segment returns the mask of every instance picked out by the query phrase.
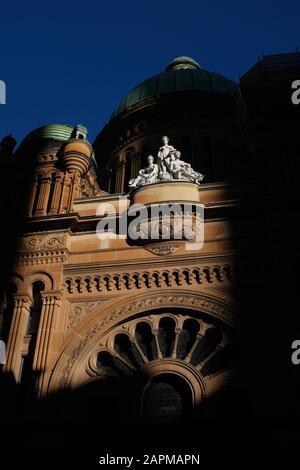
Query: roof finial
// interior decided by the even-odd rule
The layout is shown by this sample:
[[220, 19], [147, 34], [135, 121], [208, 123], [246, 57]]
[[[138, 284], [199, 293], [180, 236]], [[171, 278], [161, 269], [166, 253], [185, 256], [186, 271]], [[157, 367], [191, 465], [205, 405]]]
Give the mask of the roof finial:
[[201, 69], [201, 67], [193, 58], [186, 56], [180, 56], [178, 57], [173, 59], [167, 66], [165, 70], [165, 71], [181, 69]]

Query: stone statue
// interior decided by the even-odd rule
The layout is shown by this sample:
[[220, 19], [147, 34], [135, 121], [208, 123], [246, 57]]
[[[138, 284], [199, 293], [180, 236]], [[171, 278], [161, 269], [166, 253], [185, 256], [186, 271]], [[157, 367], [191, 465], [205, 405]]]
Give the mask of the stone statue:
[[181, 152], [175, 149], [173, 146], [169, 145], [169, 138], [166, 136], [162, 136], [162, 141], [164, 145], [159, 148], [158, 157], [158, 163], [154, 164], [154, 157], [151, 155], [148, 156], [148, 167], [139, 171], [138, 176], [129, 181], [129, 188], [134, 189], [149, 184], [172, 181], [187, 181], [200, 184], [204, 177], [201, 173], [194, 171], [190, 164], [181, 160]]
[[169, 143], [169, 139], [167, 136], [163, 136], [162, 139], [163, 144], [164, 145], [159, 148], [158, 157], [158, 165], [160, 173], [166, 173], [167, 171], [167, 165], [169, 165], [171, 156], [174, 151], [175, 151], [174, 147], [168, 144]]
[[186, 180], [194, 182], [200, 184], [204, 177], [201, 173], [199, 173], [192, 169], [190, 164], [185, 162], [180, 159], [181, 155], [180, 151], [176, 150], [174, 153], [174, 159], [170, 163], [170, 171], [174, 179], [181, 180]]
[[154, 157], [150, 154], [147, 159], [148, 163], [148, 167], [144, 169], [140, 170], [137, 177], [130, 180], [129, 183], [129, 187], [133, 189], [144, 185], [153, 183], [158, 181], [158, 165], [154, 163]]

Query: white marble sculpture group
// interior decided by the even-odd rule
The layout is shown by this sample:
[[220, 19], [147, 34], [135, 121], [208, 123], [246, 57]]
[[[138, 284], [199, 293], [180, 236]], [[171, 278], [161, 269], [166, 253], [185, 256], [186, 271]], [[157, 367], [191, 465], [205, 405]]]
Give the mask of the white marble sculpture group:
[[163, 135], [162, 140], [163, 144], [159, 149], [157, 163], [154, 163], [154, 157], [151, 155], [148, 156], [148, 166], [145, 168], [140, 170], [137, 177], [130, 180], [129, 183], [129, 188], [134, 189], [146, 185], [161, 182], [167, 182], [177, 180], [193, 182], [199, 185], [205, 176], [192, 169], [191, 165], [181, 160], [181, 153], [169, 144], [169, 138]]

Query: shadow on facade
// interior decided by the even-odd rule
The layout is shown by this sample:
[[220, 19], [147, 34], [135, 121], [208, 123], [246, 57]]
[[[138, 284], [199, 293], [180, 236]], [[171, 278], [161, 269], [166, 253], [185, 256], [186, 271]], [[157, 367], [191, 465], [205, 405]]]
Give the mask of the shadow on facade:
[[[16, 384], [12, 376], [1, 376], [1, 403], [5, 404], [1, 419], [7, 429], [4, 441], [6, 449], [41, 451], [45, 450], [88, 449], [115, 452], [119, 449], [150, 449], [215, 449], [297, 448], [298, 440], [296, 423], [300, 413], [299, 400], [300, 385], [298, 369], [291, 363], [291, 343], [300, 332], [297, 311], [298, 293], [295, 286], [297, 256], [294, 252], [296, 234], [292, 225], [296, 212], [291, 188], [285, 188], [285, 198], [271, 185], [254, 183], [231, 215], [232, 233], [236, 235], [235, 253], [237, 269], [234, 295], [238, 300], [241, 314], [239, 376], [232, 386], [192, 411], [187, 413], [170, 423], [141, 419], [140, 395], [141, 391], [139, 379], [118, 378], [112, 381], [104, 380], [93, 382], [74, 391], [60, 392], [39, 401], [34, 398], [34, 388]], [[16, 249], [18, 232], [14, 225], [7, 225], [6, 236], [6, 259], [1, 268], [2, 279], [12, 270]], [[16, 215], [21, 216], [27, 194], [19, 194]], [[25, 186], [32, 176], [29, 168], [23, 175]]]
[[30, 158], [26, 163], [17, 158], [14, 153], [14, 149], [16, 142], [12, 136], [5, 136], [0, 143], [1, 174], [2, 174], [0, 194], [0, 205], [2, 225], [1, 238], [3, 249], [1, 256], [1, 270], [0, 275], [1, 287], [6, 286], [8, 279], [12, 272], [14, 267], [18, 237], [20, 233], [20, 229], [15, 221], [20, 220], [25, 216], [26, 202], [30, 195], [30, 184], [32, 180], [34, 172], [34, 164], [30, 162]]
[[[243, 191], [235, 207], [223, 210], [218, 216], [230, 217], [237, 270], [234, 297], [238, 300], [241, 320], [240, 333], [239, 374], [232, 386], [192, 411], [187, 406], [187, 412], [170, 423], [141, 419], [140, 379], [119, 378], [111, 381], [101, 379], [73, 391], [60, 392], [36, 401], [33, 389], [16, 384], [11, 375], [1, 376], [1, 420], [7, 430], [4, 437], [4, 446], [13, 450], [90, 449], [113, 452], [117, 449], [177, 449], [183, 448], [194, 449], [236, 448], [243, 449], [297, 449], [299, 438], [297, 423], [300, 417], [300, 371], [291, 361], [291, 343], [300, 336], [298, 273], [299, 260], [297, 182], [299, 171], [299, 147], [294, 119], [273, 121], [274, 114], [290, 115], [283, 106], [281, 111], [277, 101], [262, 118], [269, 126], [268, 135], [258, 139], [255, 116], [248, 122], [248, 138], [253, 156], [253, 177], [247, 184], [242, 180]], [[24, 217], [35, 165], [12, 156], [13, 140], [2, 145], [1, 154], [4, 175], [16, 175], [13, 184], [9, 177], [3, 178], [1, 188], [1, 213], [6, 225], [1, 232], [3, 248], [1, 267], [1, 284], [6, 285], [8, 273], [13, 271], [20, 227], [14, 223]], [[228, 185], [228, 197], [232, 188]]]
[[3, 449], [18, 451], [41, 451], [45, 450], [81, 452], [87, 450], [112, 453], [122, 450], [149, 451], [170, 449], [173, 453], [182, 449], [189, 450], [196, 449], [201, 450], [217, 448], [251, 448], [253, 444], [245, 436], [245, 417], [248, 423], [250, 412], [247, 408], [247, 398], [243, 397], [235, 388], [229, 389], [196, 409], [185, 410], [185, 413], [174, 420], [169, 415], [167, 420], [141, 418], [141, 378], [127, 378], [110, 381], [103, 380], [90, 383], [75, 390], [51, 395], [42, 400], [37, 400], [32, 397], [28, 388], [15, 384], [10, 375], [2, 377], [1, 392], [1, 402], [6, 404], [1, 419], [6, 429], [3, 445]]

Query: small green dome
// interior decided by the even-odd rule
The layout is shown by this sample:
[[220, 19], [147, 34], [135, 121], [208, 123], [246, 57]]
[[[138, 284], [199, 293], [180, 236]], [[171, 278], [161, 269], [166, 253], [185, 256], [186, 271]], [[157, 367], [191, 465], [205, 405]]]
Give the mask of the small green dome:
[[219, 74], [204, 70], [194, 59], [186, 56], [182, 56], [172, 60], [167, 66], [164, 72], [146, 80], [131, 90], [121, 101], [113, 113], [110, 119], [112, 119], [123, 112], [146, 99], [164, 94], [182, 91], [195, 91], [210, 92], [230, 95], [234, 97], [239, 97], [239, 87], [235, 82]]
[[[44, 141], [46, 149], [47, 147], [47, 141], [52, 141], [65, 142], [72, 138], [73, 134], [76, 129], [81, 129], [87, 135], [87, 129], [80, 124], [75, 127], [65, 124], [50, 124], [48, 125], [42, 126], [34, 130], [27, 135], [20, 144], [19, 149], [22, 149], [23, 146], [28, 144], [30, 145], [36, 141], [40, 142]], [[94, 152], [92, 154], [92, 161], [97, 169], [97, 161], [96, 163]]]
[[69, 125], [54, 124], [50, 124], [38, 128], [29, 133], [24, 139], [23, 142], [26, 142], [31, 140], [44, 139], [63, 141], [70, 139], [74, 128]]

